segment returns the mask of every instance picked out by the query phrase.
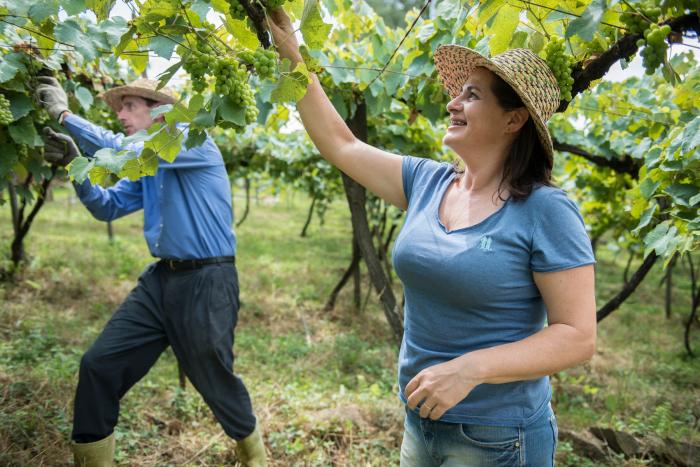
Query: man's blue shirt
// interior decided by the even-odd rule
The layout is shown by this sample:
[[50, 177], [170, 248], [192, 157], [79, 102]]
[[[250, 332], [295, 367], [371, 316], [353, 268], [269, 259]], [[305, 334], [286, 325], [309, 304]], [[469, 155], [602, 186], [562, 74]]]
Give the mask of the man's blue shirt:
[[[207, 137], [203, 145], [188, 150], [184, 147], [172, 164], [160, 159], [156, 175], [144, 177], [137, 181], [122, 179], [112, 187], [104, 188], [86, 181], [81, 185], [76, 185], [76, 192], [81, 201], [97, 219], [105, 221], [113, 220], [143, 208], [144, 212], [144, 235], [152, 255], [159, 258], [192, 259], [236, 255], [236, 238], [232, 228], [233, 216], [230, 183], [220, 151], [211, 138]], [[78, 116], [69, 113], [64, 120], [64, 125], [75, 138], [82, 151], [89, 156], [103, 148], [142, 150], [143, 144], [122, 145], [124, 134], [117, 134], [93, 124]]]

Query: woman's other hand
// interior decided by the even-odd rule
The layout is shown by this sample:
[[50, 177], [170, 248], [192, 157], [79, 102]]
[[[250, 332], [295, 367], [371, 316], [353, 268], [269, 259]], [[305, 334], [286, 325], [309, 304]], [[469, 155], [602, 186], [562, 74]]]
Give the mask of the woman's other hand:
[[469, 360], [467, 354], [452, 360], [426, 368], [420, 372], [406, 385], [405, 392], [408, 407], [414, 409], [421, 404], [419, 413], [420, 417], [435, 420], [440, 419], [444, 413], [465, 398], [480, 382], [469, 376], [470, 372], [467, 367]]

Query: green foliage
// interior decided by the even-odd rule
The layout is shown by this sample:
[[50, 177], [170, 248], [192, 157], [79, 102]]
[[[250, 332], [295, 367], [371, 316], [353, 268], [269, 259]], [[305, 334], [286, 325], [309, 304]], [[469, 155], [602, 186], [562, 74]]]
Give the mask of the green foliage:
[[[71, 16], [57, 23], [58, 3], [29, 0], [25, 2], [11, 2], [0, 8], [0, 41], [2, 45], [0, 63], [0, 88], [2, 121], [0, 125], [0, 144], [3, 148], [3, 156], [0, 160], [0, 191], [8, 184], [14, 185], [21, 201], [33, 201], [40, 184], [51, 175], [51, 170], [42, 158], [43, 142], [40, 136], [43, 125], [55, 125], [33, 99], [33, 91], [37, 83], [37, 76], [55, 76], [61, 81], [69, 96], [69, 105], [74, 113], [90, 117], [110, 127], [109, 118], [104, 118], [106, 105], [94, 103], [93, 94], [114, 83], [122, 80], [126, 77], [112, 58], [102, 55], [117, 43], [127, 23], [119, 18], [103, 21], [99, 23], [82, 16]], [[69, 15], [79, 13], [66, 6], [65, 10]], [[5, 100], [10, 102], [8, 115]]]
[[[31, 149], [41, 147], [38, 129], [46, 117], [32, 106], [29, 83], [41, 67], [56, 71], [63, 60], [91, 70], [116, 65], [115, 57], [126, 61], [137, 74], [148, 66], [148, 50], [164, 58], [176, 51], [181, 60], [160, 77], [163, 86], [180, 67], [190, 75], [190, 103], [181, 100], [164, 114], [168, 123], [140, 136], [144, 151], [106, 151], [92, 161], [76, 160], [71, 175], [101, 182], [111, 173], [134, 178], [154, 173], [158, 157], [171, 161], [184, 139], [187, 148], [202, 141], [206, 131], [219, 127], [240, 131], [255, 121], [263, 125], [276, 104], [298, 101], [304, 94], [312, 68], [329, 91], [332, 102], [344, 118], [352, 116], [360, 102], [367, 105], [372, 143], [405, 153], [445, 159], [439, 143], [447, 100], [432, 64], [432, 52], [440, 43], [457, 42], [491, 55], [513, 47], [528, 47], [545, 57], [556, 75], [565, 101], [571, 99], [572, 71], [627, 34], [642, 34], [644, 63], [649, 73], [661, 67], [665, 81], [687, 102], [698, 96], [691, 64], [665, 60], [669, 29], [665, 22], [692, 11], [691, 1], [609, 2], [595, 1], [513, 5], [501, 0], [479, 2], [474, 15], [468, 15], [468, 6], [457, 0], [442, 1], [407, 34], [418, 10], [407, 13], [404, 27], [388, 27], [365, 2], [326, 1], [323, 10], [317, 0], [286, 2], [292, 17], [299, 20], [309, 62], [291, 69], [288, 63], [278, 63], [275, 52], [263, 51], [239, 2], [185, 2], [182, 8], [169, 0], [144, 2], [133, 21], [105, 16], [106, 3], [90, 3], [100, 19], [96, 22], [74, 15], [80, 10], [62, 0], [55, 7], [32, 0], [7, 7], [16, 19], [3, 22], [3, 34], [16, 44], [26, 44], [5, 54], [0, 65], [0, 90], [10, 101], [13, 120], [4, 131], [0, 126], [0, 142], [12, 144], [0, 168], [5, 180], [10, 174], [24, 176], [31, 167], [41, 167]], [[646, 201], [655, 200], [660, 191], [669, 196], [670, 211], [637, 199], [630, 213], [639, 225], [619, 221], [618, 208], [630, 200], [619, 192], [630, 183], [604, 169], [591, 172], [599, 180], [580, 200], [610, 214], [602, 216], [593, 230], [603, 232], [607, 226], [626, 225], [657, 252], [693, 251], [697, 222], [691, 212], [698, 202], [689, 170], [693, 168], [694, 139], [692, 111], [685, 110], [664, 129], [653, 123], [647, 139], [637, 139], [649, 153], [633, 157], [648, 161], [639, 181]], [[593, 152], [613, 154], [606, 137], [579, 138], [573, 126], [559, 129], [560, 139], [589, 148]], [[67, 80], [66, 87], [84, 113], [99, 105], [92, 101], [92, 86]], [[585, 105], [602, 110], [606, 97], [601, 91]], [[586, 112], [572, 104], [565, 119], [579, 120]], [[384, 73], [376, 77], [403, 38], [403, 54], [395, 55]], [[589, 169], [568, 164], [567, 181]], [[211, 7], [221, 16], [222, 25], [212, 24], [207, 18]], [[255, 3], [255, 8], [275, 8], [282, 1]], [[73, 17], [57, 22], [58, 5]], [[631, 82], [614, 90], [622, 95], [631, 95]], [[180, 122], [190, 126], [184, 138], [175, 123]], [[628, 119], [634, 135], [644, 130]], [[334, 16], [333, 29], [324, 19], [324, 13]], [[280, 144], [278, 148], [287, 153], [294, 144]], [[621, 126], [613, 118], [606, 126]], [[653, 106], [670, 107], [659, 100]], [[656, 227], [660, 219], [666, 227]]]
[[599, 464], [585, 457], [579, 455], [574, 452], [573, 445], [567, 441], [562, 441], [558, 443], [557, 450], [557, 462], [566, 467], [597, 467]]
[[564, 154], [559, 179], [581, 202], [581, 208], [595, 238], [605, 232], [618, 241], [617, 248], [635, 248], [646, 255], [653, 250], [667, 261], [676, 253], [684, 253], [696, 250], [700, 242], [700, 219], [699, 204], [700, 142], [696, 130], [700, 124], [700, 114], [691, 96], [697, 96], [700, 79], [697, 63], [690, 53], [675, 57], [673, 65], [683, 79], [681, 83], [671, 85], [658, 74], [640, 79], [631, 78], [621, 83], [601, 83], [592, 91], [581, 96], [574, 106], [575, 113], [557, 116], [550, 126], [556, 139], [581, 147], [612, 162], [626, 158], [637, 165], [638, 171], [631, 174], [617, 173], [609, 168], [586, 163], [578, 157]]
[[295, 102], [301, 99], [305, 94], [307, 86], [310, 81], [310, 75], [305, 63], [297, 63], [292, 70], [290, 67], [289, 61], [285, 60], [282, 65], [284, 73], [277, 85], [272, 91], [270, 95], [271, 102], [281, 103], [288, 102]]
[[331, 25], [324, 22], [318, 6], [320, 0], [306, 0], [304, 3], [304, 10], [302, 15], [300, 28], [305, 42], [308, 47], [315, 49], [319, 49], [323, 47], [327, 39], [331, 29]]

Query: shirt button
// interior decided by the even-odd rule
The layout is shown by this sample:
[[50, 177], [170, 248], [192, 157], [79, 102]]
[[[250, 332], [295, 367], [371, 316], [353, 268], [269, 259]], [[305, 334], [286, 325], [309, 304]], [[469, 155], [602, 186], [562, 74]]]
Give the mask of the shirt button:
[[157, 243], [155, 245], [157, 249], [159, 247], [159, 243]]
[[161, 183], [160, 188], [163, 189], [163, 184], [162, 185]]

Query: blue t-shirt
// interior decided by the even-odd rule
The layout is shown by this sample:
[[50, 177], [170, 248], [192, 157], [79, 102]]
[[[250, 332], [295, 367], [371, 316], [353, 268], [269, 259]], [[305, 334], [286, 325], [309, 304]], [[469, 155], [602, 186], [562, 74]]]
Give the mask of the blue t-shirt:
[[[500, 209], [476, 225], [448, 232], [439, 220], [439, 207], [446, 190], [455, 177], [452, 165], [422, 158], [404, 157], [402, 167], [403, 186], [408, 206], [404, 225], [395, 242], [393, 257], [395, 269], [404, 286], [405, 300], [405, 330], [399, 358], [399, 395], [405, 403], [404, 387], [420, 370], [450, 360], [472, 351], [521, 340], [541, 330], [546, 322], [546, 307], [533, 278], [533, 271], [542, 272], [558, 271], [595, 263], [592, 248], [577, 206], [560, 189], [543, 186], [536, 188], [526, 200], [507, 200]], [[547, 406], [551, 396], [548, 376], [537, 379], [500, 384], [481, 384], [440, 419], [444, 422], [523, 426], [538, 417]]]

